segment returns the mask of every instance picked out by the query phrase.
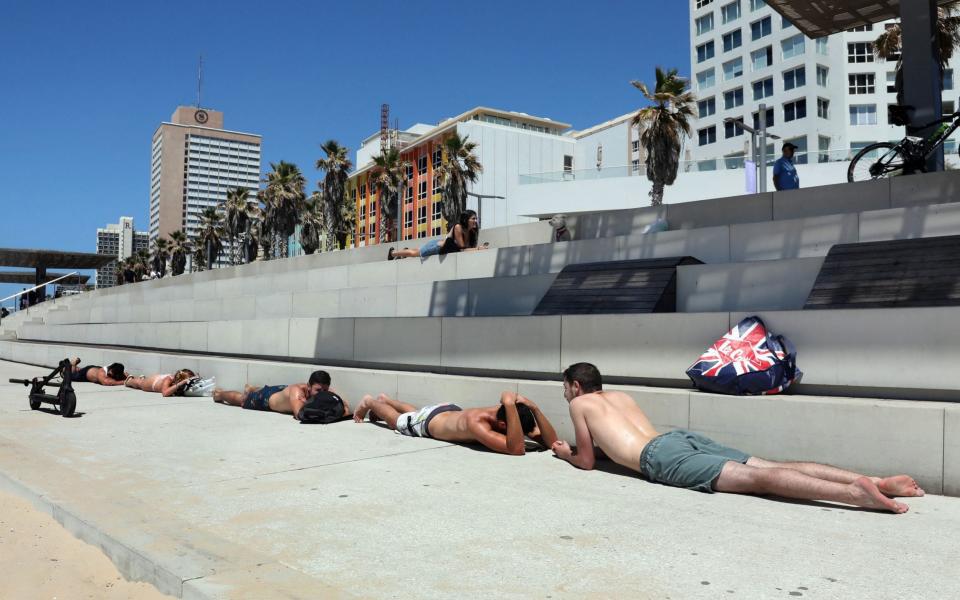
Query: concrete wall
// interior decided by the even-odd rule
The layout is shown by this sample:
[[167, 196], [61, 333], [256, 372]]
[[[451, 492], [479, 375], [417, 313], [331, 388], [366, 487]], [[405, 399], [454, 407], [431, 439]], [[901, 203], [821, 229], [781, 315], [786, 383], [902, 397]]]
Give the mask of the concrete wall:
[[[607, 389], [619, 389], [631, 395], [661, 432], [682, 427], [698, 431], [752, 454], [778, 460], [816, 460], [874, 475], [909, 473], [930, 493], [960, 495], [960, 409], [939, 402], [870, 400], [808, 396], [732, 397], [675, 389], [606, 385]], [[305, 381], [312, 370], [322, 367], [331, 373], [334, 388], [354, 405], [363, 395], [384, 392], [417, 405], [440, 401], [454, 401], [466, 408], [495, 405], [502, 390], [516, 391], [534, 400], [551, 420], [561, 437], [573, 442], [575, 438], [559, 380], [535, 381], [527, 379], [481, 378], [383, 370], [365, 370], [319, 364], [301, 364], [120, 350], [0, 341], [0, 359], [53, 367], [64, 356], [81, 355], [87, 363], [123, 362], [130, 371], [154, 373], [189, 368], [206, 376], [215, 376], [223, 389], [242, 389], [244, 384], [259, 385]], [[83, 411], [85, 386], [78, 386], [78, 408]]]

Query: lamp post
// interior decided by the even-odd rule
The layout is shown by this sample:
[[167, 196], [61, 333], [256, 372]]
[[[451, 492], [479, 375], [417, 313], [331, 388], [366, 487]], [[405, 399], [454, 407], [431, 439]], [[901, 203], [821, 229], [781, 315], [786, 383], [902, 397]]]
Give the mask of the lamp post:
[[782, 138], [774, 134], [767, 133], [766, 126], [766, 104], [760, 104], [758, 121], [760, 126], [759, 130], [747, 125], [739, 120], [729, 117], [724, 119], [724, 123], [733, 123], [735, 127], [746, 131], [751, 134], [751, 159], [754, 161], [757, 171], [758, 186], [757, 191], [760, 193], [765, 193], [767, 189], [767, 182], [766, 178], [767, 166], [767, 158], [766, 154], [768, 138], [777, 140]]

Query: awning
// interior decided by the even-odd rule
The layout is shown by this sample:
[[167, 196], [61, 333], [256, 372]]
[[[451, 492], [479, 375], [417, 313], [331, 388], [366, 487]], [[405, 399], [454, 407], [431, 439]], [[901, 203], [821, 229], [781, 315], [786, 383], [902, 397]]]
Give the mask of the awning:
[[57, 268], [70, 270], [89, 269], [96, 269], [107, 265], [116, 259], [115, 256], [90, 253], [75, 252], [51, 250], [0, 248], [0, 266], [9, 267], [40, 268]]
[[[798, 29], [811, 38], [817, 38], [844, 31], [859, 26], [900, 18], [900, 0], [765, 0], [771, 7], [792, 22]], [[941, 5], [949, 4], [950, 0], [936, 0]]]
[[[0, 283], [20, 284], [32, 287], [36, 284], [36, 275], [34, 271], [0, 271]], [[65, 279], [59, 280], [57, 284], [68, 285], [86, 284], [89, 280], [90, 276], [81, 274], [71, 276]], [[49, 282], [64, 276], [67, 273], [53, 273], [47, 272], [42, 279], [41, 283]]]

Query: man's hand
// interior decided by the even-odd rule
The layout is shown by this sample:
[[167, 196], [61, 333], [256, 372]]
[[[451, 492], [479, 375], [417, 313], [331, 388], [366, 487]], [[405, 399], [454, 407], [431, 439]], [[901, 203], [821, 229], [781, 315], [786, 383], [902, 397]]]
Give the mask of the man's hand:
[[552, 444], [551, 448], [556, 456], [565, 460], [569, 460], [573, 455], [573, 451], [567, 442], [563, 440], [558, 440]]
[[516, 404], [523, 404], [527, 406], [531, 411], [535, 411], [539, 408], [533, 401], [526, 397], [518, 394], [516, 396]]
[[517, 394], [510, 392], [502, 392], [500, 400], [501, 404], [505, 406], [516, 405], [518, 398]]

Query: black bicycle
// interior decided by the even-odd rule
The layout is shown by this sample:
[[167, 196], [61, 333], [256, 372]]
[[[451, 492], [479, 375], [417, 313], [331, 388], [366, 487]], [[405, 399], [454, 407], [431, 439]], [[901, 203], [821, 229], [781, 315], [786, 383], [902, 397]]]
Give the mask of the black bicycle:
[[[898, 143], [883, 142], [870, 145], [859, 151], [853, 159], [848, 169], [848, 182], [871, 180], [920, 172], [925, 172], [927, 159], [941, 146], [950, 135], [960, 127], [960, 111], [924, 125], [924, 128], [940, 123], [940, 127], [928, 138], [909, 136], [905, 137]], [[889, 120], [892, 125], [905, 126], [908, 122], [907, 112], [914, 107], [908, 106], [889, 106]]]

